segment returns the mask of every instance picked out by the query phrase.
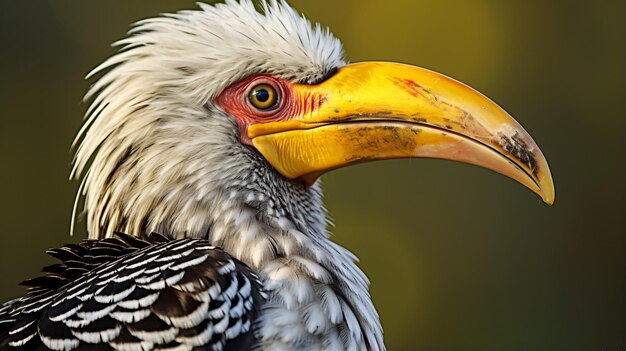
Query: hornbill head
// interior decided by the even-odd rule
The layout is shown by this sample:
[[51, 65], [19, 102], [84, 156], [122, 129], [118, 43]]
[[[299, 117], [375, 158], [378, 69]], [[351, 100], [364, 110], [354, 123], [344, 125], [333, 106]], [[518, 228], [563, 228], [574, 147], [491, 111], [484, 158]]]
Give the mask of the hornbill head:
[[87, 95], [93, 101], [80, 134], [74, 173], [85, 175], [81, 188], [85, 195], [90, 236], [109, 236], [115, 231], [169, 233], [174, 236], [206, 236], [210, 228], [217, 241], [242, 220], [226, 209], [235, 204], [254, 208], [263, 223], [285, 228], [284, 218], [288, 218], [299, 230], [324, 232], [325, 218], [316, 180], [324, 172], [348, 165], [374, 160], [423, 157], [454, 160], [481, 166], [513, 178], [541, 196], [548, 205], [554, 201], [554, 187], [546, 160], [534, 140], [507, 112], [472, 88], [438, 73], [408, 65], [384, 62], [345, 63], [340, 42], [327, 31], [312, 25], [283, 2], [263, 3], [260, 14], [249, 0], [212, 6], [200, 4], [201, 11], [184, 11], [138, 22], [127, 37], [116, 44], [121, 50], [92, 72], [103, 73]]

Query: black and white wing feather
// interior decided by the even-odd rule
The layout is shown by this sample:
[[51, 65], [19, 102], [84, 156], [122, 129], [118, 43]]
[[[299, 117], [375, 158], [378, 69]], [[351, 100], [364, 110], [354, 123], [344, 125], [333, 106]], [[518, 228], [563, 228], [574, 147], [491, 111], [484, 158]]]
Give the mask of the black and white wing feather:
[[187, 239], [173, 240], [154, 234], [146, 241], [120, 234], [115, 238], [99, 240], [86, 240], [78, 245], [69, 245], [49, 251], [60, 263], [44, 268], [45, 275], [23, 283], [30, 287], [26, 296], [6, 303], [0, 307], [0, 350], [251, 350], [256, 342], [253, 329], [264, 295], [258, 278], [249, 268], [223, 251], [200, 239]]

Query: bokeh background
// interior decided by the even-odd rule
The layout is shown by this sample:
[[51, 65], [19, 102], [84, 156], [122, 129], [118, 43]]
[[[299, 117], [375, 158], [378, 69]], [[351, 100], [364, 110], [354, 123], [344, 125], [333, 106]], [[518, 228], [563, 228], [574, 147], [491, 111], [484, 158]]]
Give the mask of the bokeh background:
[[[367, 164], [339, 170], [325, 176], [326, 202], [336, 225], [334, 239], [356, 253], [372, 282], [372, 295], [381, 316], [389, 350], [584, 350], [613, 351], [626, 350], [626, 137], [626, 39], [626, 1], [463, 0], [344, 1], [322, 0], [291, 0], [292, 4], [314, 21], [330, 27], [344, 43], [349, 60], [391, 60], [415, 64], [441, 72], [472, 85], [500, 104], [521, 122], [541, 146], [551, 166], [557, 189], [556, 205], [548, 208], [534, 194], [511, 180], [476, 167], [435, 160], [400, 160]], [[76, 237], [69, 238], [69, 220], [77, 182], [68, 180], [71, 158], [70, 145], [87, 106], [80, 100], [89, 84], [82, 77], [99, 62], [115, 52], [108, 44], [124, 36], [131, 22], [164, 12], [195, 7], [193, 0], [167, 1], [30, 1], [0, 0], [0, 300], [6, 300], [23, 292], [16, 284], [52, 261], [42, 253], [48, 248], [85, 238], [84, 222], [79, 222]]]

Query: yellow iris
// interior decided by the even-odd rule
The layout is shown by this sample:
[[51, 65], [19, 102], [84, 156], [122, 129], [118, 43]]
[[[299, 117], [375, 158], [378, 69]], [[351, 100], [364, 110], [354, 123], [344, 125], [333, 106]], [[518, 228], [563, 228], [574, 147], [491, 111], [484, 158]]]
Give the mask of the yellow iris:
[[261, 110], [265, 110], [269, 109], [273, 107], [277, 104], [278, 100], [278, 94], [275, 88], [267, 84], [261, 84], [254, 87], [250, 92], [248, 97], [251, 104], [255, 107]]

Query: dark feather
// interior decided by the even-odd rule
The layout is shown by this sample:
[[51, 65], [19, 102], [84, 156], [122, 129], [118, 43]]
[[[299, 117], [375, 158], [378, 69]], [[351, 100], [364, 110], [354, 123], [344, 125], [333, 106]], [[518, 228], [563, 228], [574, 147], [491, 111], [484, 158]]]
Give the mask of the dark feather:
[[[215, 346], [227, 350], [251, 350], [256, 342], [251, 323], [257, 318], [263, 295], [260, 281], [249, 268], [220, 249], [211, 247], [207, 241], [196, 239], [173, 240], [158, 234], [149, 234], [146, 240], [119, 233], [117, 237], [100, 240], [86, 240], [81, 243], [48, 250], [49, 254], [61, 262], [44, 267], [44, 275], [24, 282], [29, 288], [25, 296], [0, 306], [0, 351], [19, 350], [44, 350], [64, 348], [70, 350], [111, 350], [122, 344], [133, 345], [153, 345], [151, 350], [159, 350], [179, 346], [213, 329], [212, 325], [227, 318], [229, 327], [234, 328], [229, 335], [213, 332], [208, 343], [197, 349], [211, 349]], [[239, 289], [246, 280], [252, 285], [251, 291], [243, 296], [241, 289], [233, 296], [228, 296], [222, 292], [234, 285]], [[227, 300], [230, 308], [239, 308], [215, 319], [210, 316], [211, 309], [221, 307]], [[254, 299], [253, 307], [243, 308], [239, 301]], [[212, 297], [207, 293], [211, 288], [219, 292]], [[234, 269], [219, 269], [225, 265]]]

